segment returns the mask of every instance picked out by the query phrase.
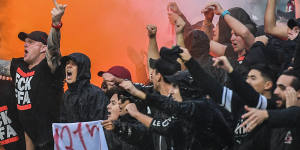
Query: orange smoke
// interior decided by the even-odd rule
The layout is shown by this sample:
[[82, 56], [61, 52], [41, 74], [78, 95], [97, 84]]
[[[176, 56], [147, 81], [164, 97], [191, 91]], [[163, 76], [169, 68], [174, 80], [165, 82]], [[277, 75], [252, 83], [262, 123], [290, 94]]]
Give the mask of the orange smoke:
[[[167, 15], [165, 9], [167, 3], [157, 0], [159, 7], [152, 2], [148, 4], [135, 0], [78, 0], [66, 1], [60, 0], [59, 3], [68, 4], [63, 20], [61, 47], [61, 51], [64, 56], [74, 52], [81, 52], [86, 54], [90, 57], [92, 64], [92, 82], [97, 85], [100, 85], [100, 79], [97, 75], [98, 70], [106, 70], [114, 65], [121, 65], [127, 67], [130, 71], [135, 82], [145, 82], [147, 78], [143, 70], [146, 64], [145, 59], [148, 41], [147, 34], [145, 27], [149, 23], [158, 25], [158, 36], [160, 45], [168, 43], [171, 39], [167, 31], [162, 30], [168, 26]], [[49, 33], [51, 21], [51, 16], [50, 12], [53, 7], [52, 0], [41, 0], [13, 1], [7, 0], [5, 4], [0, 10], [1, 13], [6, 15], [0, 15], [0, 38], [0, 59], [10, 59], [13, 57], [22, 57], [24, 52], [23, 47], [23, 42], [17, 38], [17, 34], [22, 31], [29, 33], [34, 30], [41, 30]]]

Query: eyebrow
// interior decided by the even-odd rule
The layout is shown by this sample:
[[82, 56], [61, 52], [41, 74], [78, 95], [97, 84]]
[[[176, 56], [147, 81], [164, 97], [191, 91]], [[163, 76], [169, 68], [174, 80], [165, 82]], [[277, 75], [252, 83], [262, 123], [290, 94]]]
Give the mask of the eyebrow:
[[285, 90], [286, 88], [286, 86], [282, 84], [278, 84], [276, 85]]

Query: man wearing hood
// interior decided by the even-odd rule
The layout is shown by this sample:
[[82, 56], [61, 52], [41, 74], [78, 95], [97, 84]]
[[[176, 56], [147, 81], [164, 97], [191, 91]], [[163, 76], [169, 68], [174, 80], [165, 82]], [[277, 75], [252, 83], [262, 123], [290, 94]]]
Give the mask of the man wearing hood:
[[90, 71], [91, 65], [89, 57], [81, 53], [73, 53], [69, 55], [64, 57], [60, 60], [65, 67], [65, 76], [66, 82], [68, 86], [68, 90], [65, 92], [64, 97], [63, 103], [61, 108], [60, 121], [69, 123], [78, 122], [82, 122], [100, 120], [104, 120], [106, 117], [106, 108], [108, 101], [104, 93], [101, 89], [94, 85], [90, 83], [91, 75]]

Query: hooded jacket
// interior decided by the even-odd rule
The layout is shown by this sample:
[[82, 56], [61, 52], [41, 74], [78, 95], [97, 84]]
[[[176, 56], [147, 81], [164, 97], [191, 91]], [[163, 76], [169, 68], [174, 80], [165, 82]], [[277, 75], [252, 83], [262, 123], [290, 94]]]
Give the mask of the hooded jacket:
[[68, 90], [65, 92], [62, 106], [60, 118], [61, 122], [71, 123], [74, 122], [82, 122], [100, 120], [104, 120], [106, 117], [106, 106], [108, 105], [108, 101], [103, 91], [98, 87], [90, 83], [91, 74], [90, 69], [91, 65], [90, 60], [87, 56], [81, 53], [73, 53], [73, 54], [63, 57], [61, 61], [63, 65], [69, 60], [73, 60], [77, 64], [78, 68], [76, 82], [68, 85]]

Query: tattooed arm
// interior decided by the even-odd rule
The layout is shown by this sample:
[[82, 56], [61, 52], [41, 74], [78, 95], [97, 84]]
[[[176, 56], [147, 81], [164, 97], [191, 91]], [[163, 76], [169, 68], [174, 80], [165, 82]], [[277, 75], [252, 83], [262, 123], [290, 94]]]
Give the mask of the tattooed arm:
[[[54, 73], [56, 69], [60, 64], [61, 53], [60, 50], [60, 41], [61, 37], [60, 30], [59, 28], [54, 28], [52, 27], [49, 34], [47, 42], [48, 48], [46, 54], [47, 61], [48, 65], [50, 68], [52, 73]], [[55, 0], [54, 1], [54, 3], [56, 7], [52, 9], [51, 13], [52, 15], [52, 22], [54, 26], [58, 26], [60, 24], [61, 26], [61, 19], [64, 13], [65, 9], [67, 5], [58, 4]]]
[[10, 71], [11, 61], [5, 60], [0, 60], [0, 76], [4, 76], [8, 77], [12, 76], [10, 74]]

